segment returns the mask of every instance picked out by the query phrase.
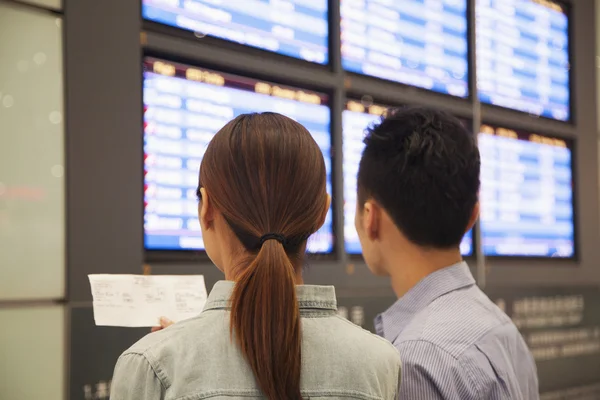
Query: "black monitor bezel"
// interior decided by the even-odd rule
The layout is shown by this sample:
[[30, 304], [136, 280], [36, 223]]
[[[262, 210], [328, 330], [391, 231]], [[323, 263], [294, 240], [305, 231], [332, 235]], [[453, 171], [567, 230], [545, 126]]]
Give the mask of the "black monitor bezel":
[[[471, 241], [471, 253], [461, 256], [466, 259], [475, 259], [478, 247], [476, 231], [478, 227], [476, 223], [471, 230], [472, 234]], [[366, 95], [368, 106], [375, 105], [390, 108], [401, 108], [409, 105], [395, 104], [386, 104], [386, 102], [381, 102], [375, 99], [371, 95]], [[343, 249], [350, 260], [363, 260], [362, 252], [356, 253], [347, 251], [345, 232], [345, 223], [341, 237], [343, 238]], [[344, 99], [342, 117], [341, 117], [343, 121], [343, 112], [347, 110], [347, 105], [349, 101], [353, 101], [364, 102], [360, 95], [349, 93]], [[464, 125], [473, 136], [473, 124], [471, 119], [457, 116], [457, 117]], [[340, 156], [343, 164], [344, 153], [343, 152], [343, 144], [344, 136], [342, 128], [341, 137], [342, 147]], [[346, 218], [345, 212], [342, 218]], [[344, 186], [344, 182], [342, 181], [341, 185]], [[362, 96], [364, 99], [365, 95]]]
[[[467, 78], [466, 82], [467, 86], [467, 95], [463, 97], [457, 96], [404, 83], [397, 81], [348, 70], [343, 67], [343, 56], [341, 53], [341, 46], [338, 50], [340, 54], [340, 61], [345, 74], [369, 80], [389, 83], [404, 89], [415, 90], [419, 92], [424, 93], [446, 99], [450, 98], [457, 102], [462, 102], [471, 104], [474, 99], [474, 94], [471, 90], [473, 86], [473, 76], [471, 59], [474, 50], [471, 45], [474, 33], [470, 21], [470, 17], [472, 14], [472, 6], [470, 0], [465, 0], [467, 8], [465, 16], [467, 28], [466, 36], [467, 48], [467, 53], [466, 57], [467, 65]], [[337, 34], [341, 36], [341, 25], [340, 30]]]
[[574, 65], [575, 59], [574, 54], [574, 30], [572, 14], [572, 5], [564, 1], [554, 0], [550, 0], [551, 2], [559, 5], [562, 7], [567, 18], [568, 27], [567, 32], [568, 38], [567, 42], [569, 47], [568, 51], [569, 63], [569, 118], [566, 120], [557, 119], [546, 116], [533, 114], [513, 108], [482, 102], [479, 99], [479, 90], [477, 93], [478, 101], [487, 108], [505, 110], [518, 116], [528, 116], [533, 119], [540, 119], [559, 124], [572, 125], [576, 124], [575, 92], [574, 77]]
[[326, 62], [322, 63], [312, 62], [296, 57], [263, 49], [249, 45], [242, 44], [226, 39], [208, 35], [200, 37], [196, 35], [194, 31], [163, 23], [150, 19], [145, 18], [143, 14], [144, 0], [140, 0], [140, 16], [144, 30], [165, 34], [172, 37], [177, 37], [191, 42], [195, 42], [201, 40], [211, 45], [226, 48], [237, 51], [242, 51], [262, 57], [266, 56], [297, 63], [300, 65], [311, 65], [318, 68], [320, 67], [329, 70], [332, 64], [331, 38], [332, 34], [331, 13], [331, 1], [327, 0], [327, 16], [326, 21], [328, 25], [328, 29], [327, 48], [328, 52]]
[[[334, 144], [333, 125], [334, 112], [332, 105], [334, 94], [332, 89], [321, 88], [310, 85], [303, 85], [298, 82], [284, 81], [263, 75], [247, 73], [242, 69], [233, 69], [202, 63], [172, 54], [163, 54], [152, 51], [144, 51], [140, 60], [142, 65], [149, 59], [205, 69], [249, 79], [287, 86], [297, 89], [303, 89], [322, 94], [327, 96], [330, 115], [330, 137], [331, 145], [330, 150], [332, 201], [331, 211], [332, 215], [332, 248], [331, 252], [313, 253], [306, 252], [307, 261], [329, 261], [338, 259], [337, 243], [338, 233], [336, 227], [338, 218], [333, 202], [337, 200], [332, 193], [336, 193], [335, 166], [336, 153]], [[142, 228], [142, 239], [145, 262], [184, 262], [205, 261], [209, 259], [205, 250], [178, 249], [146, 249], [146, 231]], [[144, 193], [142, 192], [140, 197], [142, 201], [142, 220], [145, 221]], [[144, 88], [144, 68], [142, 68], [141, 81], [142, 99]], [[141, 132], [144, 136], [144, 123], [142, 118]], [[145, 105], [142, 101], [142, 114]], [[145, 167], [143, 163], [141, 167], [143, 172]], [[142, 146], [142, 156], [144, 151]]]
[[[559, 257], [532, 255], [531, 256], [519, 254], [511, 255], [487, 255], [484, 251], [483, 242], [481, 248], [484, 258], [494, 260], [557, 260], [561, 263], [570, 263], [574, 261], [579, 261], [579, 248], [578, 231], [579, 227], [578, 218], [578, 201], [577, 192], [578, 190], [576, 170], [576, 141], [572, 139], [549, 134], [538, 133], [526, 128], [521, 128], [517, 125], [506, 124], [488, 123], [483, 120], [477, 134], [478, 136], [481, 130], [481, 126], [486, 125], [496, 128], [504, 128], [513, 130], [524, 133], [532, 134], [536, 133], [543, 137], [563, 140], [567, 143], [567, 147], [571, 152], [570, 164], [571, 172], [572, 199], [573, 221], [573, 255], [569, 257]], [[481, 236], [482, 243], [484, 239], [484, 232], [480, 222]]]

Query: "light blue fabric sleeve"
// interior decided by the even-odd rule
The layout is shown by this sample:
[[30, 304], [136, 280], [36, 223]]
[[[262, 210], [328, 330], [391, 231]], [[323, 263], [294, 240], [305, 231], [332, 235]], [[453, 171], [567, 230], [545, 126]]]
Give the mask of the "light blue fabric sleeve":
[[111, 386], [111, 391], [110, 400], [157, 400], [165, 398], [165, 388], [156, 374], [149, 362], [143, 354], [127, 353], [120, 357], [116, 365]]

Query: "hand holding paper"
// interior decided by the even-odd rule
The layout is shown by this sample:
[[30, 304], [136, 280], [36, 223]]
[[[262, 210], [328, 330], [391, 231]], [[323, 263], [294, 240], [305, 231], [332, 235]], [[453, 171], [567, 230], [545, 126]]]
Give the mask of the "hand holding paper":
[[203, 310], [207, 297], [207, 293], [203, 276], [199, 275], [186, 276], [156, 275], [149, 276], [141, 275], [115, 275], [102, 274], [98, 275], [89, 275], [93, 298], [94, 316], [97, 326], [146, 327], [153, 327], [159, 325], [160, 318], [166, 316], [176, 322], [196, 316]]
[[174, 324], [174, 322], [169, 319], [165, 317], [161, 317], [159, 322], [161, 323], [158, 326], [152, 327], [151, 332], [156, 332], [166, 328]]

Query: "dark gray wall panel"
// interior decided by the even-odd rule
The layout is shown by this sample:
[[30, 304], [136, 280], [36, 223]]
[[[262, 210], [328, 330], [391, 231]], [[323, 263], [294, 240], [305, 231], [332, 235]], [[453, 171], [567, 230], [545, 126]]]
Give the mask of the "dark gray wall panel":
[[109, 399], [104, 397], [108, 391], [116, 362], [121, 353], [151, 331], [146, 328], [129, 328], [99, 327], [95, 326], [92, 309], [87, 307], [71, 308], [70, 325], [71, 332], [70, 351], [70, 382], [68, 390], [71, 400]]
[[[510, 317], [516, 320], [526, 341], [537, 355], [536, 359], [541, 393], [554, 393], [574, 387], [584, 387], [600, 384], [600, 288], [591, 286], [570, 287], [566, 286], [549, 288], [531, 287], [517, 289], [489, 287], [486, 291], [491, 298], [502, 306]], [[597, 397], [572, 397], [574, 398], [595, 398]]]
[[142, 257], [142, 206], [143, 181], [142, 168], [142, 104], [141, 89], [140, 6], [138, 1], [106, 0], [101, 1], [83, 0], [66, 0], [67, 133], [68, 191], [68, 280], [69, 300], [90, 300], [89, 285], [85, 276], [89, 273], [141, 273]]

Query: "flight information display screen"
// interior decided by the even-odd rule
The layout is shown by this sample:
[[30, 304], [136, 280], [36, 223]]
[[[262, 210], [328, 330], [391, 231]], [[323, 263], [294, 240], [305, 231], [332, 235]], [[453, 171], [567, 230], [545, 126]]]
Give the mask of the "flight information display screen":
[[[346, 105], [343, 115], [343, 179], [344, 201], [344, 238], [346, 253], [351, 254], [362, 254], [361, 245], [355, 227], [355, 218], [357, 203], [357, 175], [364, 145], [363, 140], [366, 128], [378, 121], [385, 112], [388, 107], [375, 104], [365, 105], [359, 101], [349, 100]], [[460, 246], [461, 254], [467, 256], [473, 254], [472, 234], [470, 230], [464, 237]]]
[[[198, 206], [196, 195], [200, 163], [208, 144], [217, 131], [238, 114], [269, 111], [281, 113], [299, 122], [309, 130], [323, 152], [327, 171], [327, 191], [331, 194], [331, 155], [330, 110], [327, 96], [323, 94], [210, 70], [149, 58], [144, 60], [144, 165], [145, 185], [144, 196], [145, 212], [144, 219], [145, 247], [149, 250], [204, 250], [204, 245], [198, 219]], [[312, 253], [331, 253], [334, 246], [331, 209], [323, 227], [308, 240], [307, 250]]]
[[142, 14], [145, 19], [194, 32], [200, 37], [207, 35], [301, 59], [321, 64], [328, 64], [328, 0], [152, 0], [142, 0]]
[[348, 71], [372, 76], [460, 97], [468, 97], [468, 43], [467, 0], [341, 0], [341, 46], [343, 67]]
[[483, 253], [490, 256], [531, 256], [569, 258], [574, 256], [574, 227], [572, 165], [572, 153], [569, 142], [532, 133], [485, 125], [480, 128], [479, 143], [482, 163], [481, 172], [481, 220]]
[[569, 22], [566, 9], [562, 5], [546, 0], [477, 0], [476, 4], [477, 82], [480, 100], [485, 103], [509, 108], [539, 116], [565, 121], [570, 120], [570, 99]]

